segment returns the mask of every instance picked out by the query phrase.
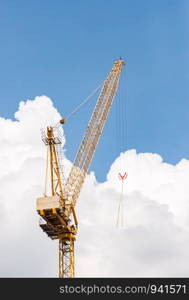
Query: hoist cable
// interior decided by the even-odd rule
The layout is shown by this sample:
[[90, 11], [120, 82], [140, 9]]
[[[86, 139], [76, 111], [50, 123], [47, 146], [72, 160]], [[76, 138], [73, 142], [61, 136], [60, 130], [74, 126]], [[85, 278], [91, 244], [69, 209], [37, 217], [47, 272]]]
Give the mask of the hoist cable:
[[69, 114], [68, 115], [65, 119], [66, 119], [66, 121], [72, 116], [79, 110], [81, 110], [79, 109], [89, 101], [91, 100], [91, 99], [97, 92], [102, 86], [104, 84], [104, 80], [103, 83], [100, 84], [88, 97], [84, 99], [85, 100], [81, 102], [80, 105], [79, 105]]
[[104, 84], [104, 80], [89, 96], [84, 99], [84, 101], [83, 101], [72, 111], [67, 115], [67, 117], [61, 120], [52, 127], [59, 127], [60, 123], [63, 124], [69, 119], [77, 112], [88, 102], [90, 101], [92, 97], [96, 94], [103, 85]]

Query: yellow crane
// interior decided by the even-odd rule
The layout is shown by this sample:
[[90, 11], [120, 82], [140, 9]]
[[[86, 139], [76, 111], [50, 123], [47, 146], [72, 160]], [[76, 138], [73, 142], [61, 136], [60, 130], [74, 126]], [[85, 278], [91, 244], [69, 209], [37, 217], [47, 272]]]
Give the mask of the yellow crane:
[[[59, 239], [59, 278], [67, 278], [74, 277], [74, 244], [78, 228], [78, 223], [75, 210], [76, 203], [78, 198], [87, 173], [91, 163], [105, 124], [117, 89], [122, 68], [125, 62], [121, 59], [115, 61], [112, 69], [104, 82], [95, 107], [78, 150], [70, 172], [66, 181], [64, 181], [61, 166], [62, 155], [61, 148], [61, 139], [58, 134], [56, 127], [49, 126], [42, 138], [47, 147], [47, 158], [46, 177], [48, 177], [48, 169], [50, 174], [49, 179], [51, 188], [50, 189], [50, 195], [44, 194], [44, 196], [37, 198], [37, 211], [43, 220], [44, 222], [40, 226], [45, 233], [52, 239]], [[63, 124], [67, 121], [63, 119], [59, 122]]]

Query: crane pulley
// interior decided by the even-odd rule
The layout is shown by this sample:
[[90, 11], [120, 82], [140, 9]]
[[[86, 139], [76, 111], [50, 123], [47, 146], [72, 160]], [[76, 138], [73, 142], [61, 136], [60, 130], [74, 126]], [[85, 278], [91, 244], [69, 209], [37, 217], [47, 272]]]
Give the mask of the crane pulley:
[[[103, 83], [97, 102], [76, 155], [70, 172], [66, 181], [64, 183], [64, 180], [61, 168], [62, 153], [61, 146], [62, 141], [56, 127], [48, 127], [42, 138], [47, 147], [47, 170], [50, 169], [50, 177], [49, 175], [51, 186], [50, 195], [44, 194], [44, 196], [37, 199], [37, 211], [45, 223], [39, 225], [45, 233], [52, 239], [59, 239], [59, 277], [74, 277], [74, 243], [78, 228], [78, 223], [75, 210], [76, 203], [78, 198], [86, 176], [92, 161], [97, 145], [101, 136], [117, 89], [122, 68], [125, 62], [121, 59], [116, 61], [115, 61], [112, 69], [108, 75], [107, 79]], [[60, 120], [61, 125], [66, 123], [66, 119]], [[76, 112], [81, 106], [81, 105], [75, 109], [72, 114]], [[87, 99], [82, 104], [89, 100]]]

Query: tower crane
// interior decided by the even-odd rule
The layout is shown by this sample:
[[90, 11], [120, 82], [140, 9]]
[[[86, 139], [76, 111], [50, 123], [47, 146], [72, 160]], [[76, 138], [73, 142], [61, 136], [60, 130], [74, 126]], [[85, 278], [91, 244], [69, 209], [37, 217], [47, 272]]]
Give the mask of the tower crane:
[[[75, 209], [76, 203], [94, 155], [98, 143], [103, 131], [118, 85], [122, 67], [126, 63], [121, 59], [115, 61], [112, 69], [104, 82], [95, 107], [76, 155], [70, 172], [66, 180], [63, 179], [61, 160], [62, 160], [61, 144], [62, 142], [60, 137], [57, 132], [56, 127], [48, 126], [42, 138], [47, 147], [47, 151], [46, 178], [49, 170], [50, 192], [49, 196], [45, 193], [43, 197], [37, 198], [37, 203], [36, 205], [38, 214], [42, 217], [43, 223], [39, 225], [45, 233], [52, 239], [59, 239], [59, 278], [67, 278], [74, 277], [74, 242], [75, 242], [78, 229], [78, 223]], [[63, 124], [67, 121], [63, 119], [59, 122]]]

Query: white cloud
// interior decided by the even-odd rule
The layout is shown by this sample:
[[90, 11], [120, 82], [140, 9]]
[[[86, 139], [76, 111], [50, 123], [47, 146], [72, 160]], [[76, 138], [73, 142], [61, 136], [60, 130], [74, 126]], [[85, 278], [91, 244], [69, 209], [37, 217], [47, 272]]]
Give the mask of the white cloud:
[[[189, 161], [184, 159], [175, 166], [164, 162], [159, 154], [145, 153], [137, 153], [133, 149], [120, 155], [110, 168], [106, 182], [102, 183], [97, 182], [93, 172], [87, 178], [77, 205], [77, 211], [79, 222], [79, 231], [76, 243], [76, 275], [84, 277], [151, 276], [189, 276], [189, 243], [188, 239], [189, 229], [189, 187], [188, 183], [189, 167]], [[16, 121], [0, 118], [0, 213], [0, 277], [50, 277], [57, 276], [58, 270], [58, 251], [57, 242], [49, 240], [38, 226], [38, 216], [35, 210], [36, 197], [40, 196], [43, 192], [43, 188], [45, 160], [45, 150], [40, 138], [40, 129], [48, 125], [52, 125], [60, 120], [60, 115], [54, 107], [52, 102], [48, 97], [43, 96], [21, 103], [15, 115]], [[115, 224], [121, 189], [121, 185], [117, 175], [126, 171], [128, 175], [124, 185], [123, 211], [125, 224], [124, 228], [117, 228]], [[65, 168], [69, 168], [69, 163], [65, 158]]]

